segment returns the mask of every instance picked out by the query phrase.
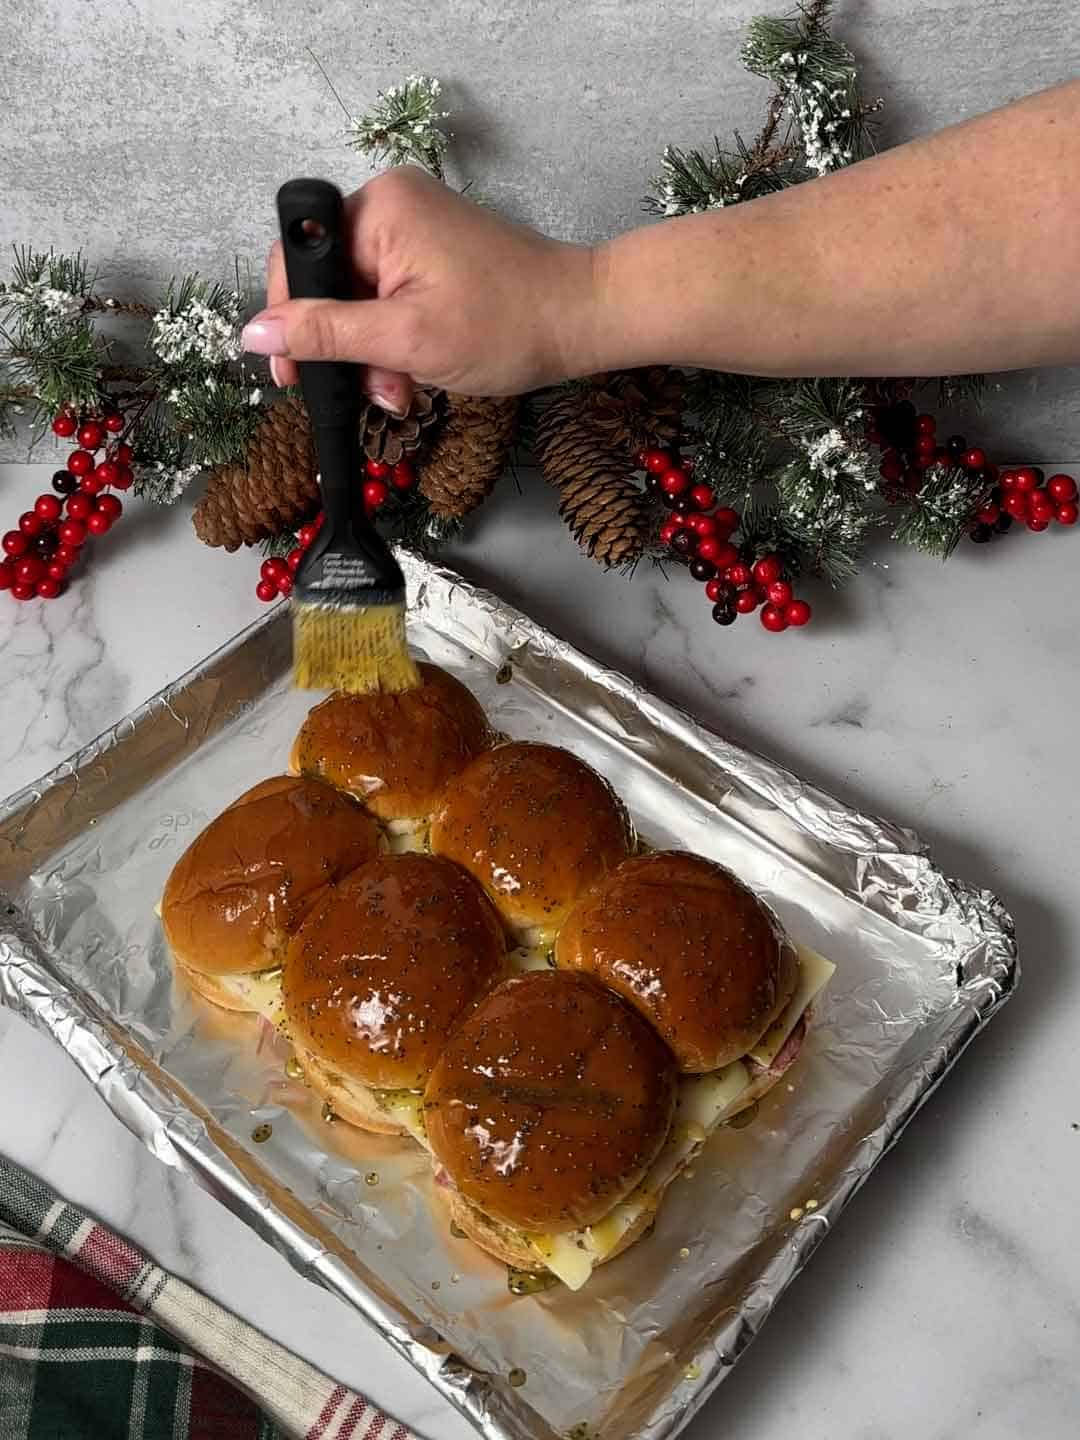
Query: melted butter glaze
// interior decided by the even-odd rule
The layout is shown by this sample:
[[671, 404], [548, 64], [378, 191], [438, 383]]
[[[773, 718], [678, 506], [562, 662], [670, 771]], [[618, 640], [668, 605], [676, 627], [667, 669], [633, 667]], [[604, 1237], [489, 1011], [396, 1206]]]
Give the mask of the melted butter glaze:
[[648, 1024], [614, 994], [589, 977], [546, 970], [514, 977], [496, 988], [454, 1036], [432, 1073], [425, 1092], [425, 1122], [432, 1149], [462, 1194], [492, 1219], [525, 1231], [564, 1232], [595, 1223], [632, 1190], [646, 1172], [668, 1135], [675, 1104], [676, 1068], [670, 1052]]
[[682, 852], [656, 852], [630, 858], [577, 906], [555, 940], [555, 962], [563, 968], [589, 971], [622, 995], [651, 1021], [673, 1050], [683, 1071], [710, 1072], [741, 1057], [759, 1038], [794, 988], [798, 970], [797, 955], [767, 908], [726, 869], [704, 858]]
[[494, 907], [470, 876], [449, 861], [419, 853], [384, 854], [354, 872], [316, 907], [291, 942], [284, 963], [283, 996], [291, 1032], [325, 1064], [349, 1078], [380, 1089], [421, 1088], [452, 1031], [505, 972], [507, 945]]
[[165, 888], [160, 910], [166, 937], [175, 954], [190, 968], [210, 974], [248, 973], [275, 964], [283, 945], [327, 887], [376, 854], [380, 844], [378, 827], [353, 799], [317, 780], [283, 776], [270, 778], [246, 792], [203, 830], [174, 867]]
[[294, 742], [291, 765], [298, 773], [314, 775], [355, 795], [383, 821], [426, 816], [432, 812], [448, 782], [492, 741], [484, 712], [470, 692], [448, 673], [431, 664], [420, 663], [421, 687], [398, 694], [377, 693], [358, 695], [334, 694], [310, 711]]
[[623, 806], [605, 780], [568, 751], [547, 745], [517, 742], [501, 745], [474, 760], [450, 786], [432, 822], [431, 849], [459, 862], [482, 883], [512, 927], [556, 927], [566, 916], [577, 897], [623, 860], [632, 850], [632, 828]]

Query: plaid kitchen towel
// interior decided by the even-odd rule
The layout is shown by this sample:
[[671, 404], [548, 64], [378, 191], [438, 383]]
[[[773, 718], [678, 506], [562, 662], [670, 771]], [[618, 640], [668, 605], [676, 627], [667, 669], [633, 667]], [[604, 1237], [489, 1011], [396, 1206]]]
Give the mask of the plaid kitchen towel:
[[45, 1185], [0, 1155], [0, 1440], [235, 1440], [274, 1440], [299, 1436], [309, 1440], [417, 1440], [412, 1432], [157, 1266], [133, 1246], [57, 1196]]

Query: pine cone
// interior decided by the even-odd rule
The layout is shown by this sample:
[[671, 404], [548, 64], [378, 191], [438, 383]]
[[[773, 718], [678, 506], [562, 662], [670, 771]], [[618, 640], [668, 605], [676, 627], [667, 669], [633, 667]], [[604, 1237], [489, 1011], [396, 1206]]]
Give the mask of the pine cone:
[[581, 548], [607, 568], [632, 564], [643, 554], [650, 537], [650, 519], [647, 498], [630, 477], [631, 464], [624, 445], [613, 440], [607, 426], [597, 423], [592, 386], [570, 388], [549, 403], [538, 420], [534, 448], [544, 476], [562, 495], [560, 510]]
[[520, 401], [515, 397], [479, 398], [447, 393], [445, 420], [430, 454], [420, 467], [419, 489], [436, 517], [443, 520], [461, 520], [488, 496], [506, 466], [514, 436]]
[[[290, 395], [271, 405], [241, 460], [213, 468], [204, 494], [193, 514], [195, 531], [204, 543], [232, 551], [296, 528], [309, 519], [319, 503], [315, 456], [309, 421], [301, 399]], [[399, 420], [371, 402], [362, 410], [362, 446], [367, 457], [393, 464], [405, 454], [416, 453], [437, 417], [436, 390], [417, 389], [407, 417]]]
[[373, 402], [368, 404], [362, 415], [362, 447], [367, 458], [384, 461], [392, 465], [407, 455], [416, 453], [425, 442], [429, 429], [439, 417], [436, 402], [440, 392], [429, 388], [416, 388], [409, 410], [403, 420], [391, 415]]
[[585, 391], [595, 429], [631, 457], [642, 448], [667, 446], [676, 440], [680, 432], [685, 402], [684, 380], [680, 372], [663, 367], [614, 372], [593, 377]]
[[271, 405], [252, 438], [242, 460], [213, 468], [204, 494], [195, 509], [192, 520], [197, 534], [204, 543], [233, 551], [302, 524], [318, 504], [314, 451], [308, 415], [300, 400], [289, 395]]

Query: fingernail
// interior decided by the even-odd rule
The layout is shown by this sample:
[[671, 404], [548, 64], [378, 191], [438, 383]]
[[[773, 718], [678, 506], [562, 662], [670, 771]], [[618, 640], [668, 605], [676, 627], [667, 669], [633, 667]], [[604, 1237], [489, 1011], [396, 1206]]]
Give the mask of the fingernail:
[[241, 337], [242, 346], [249, 353], [267, 356], [287, 354], [287, 348], [284, 324], [280, 319], [255, 317], [244, 326]]
[[378, 390], [371, 390], [370, 395], [371, 400], [397, 419], [404, 419], [408, 413], [408, 407], [403, 408], [399, 401], [384, 391]]
[[277, 357], [272, 355], [269, 360], [269, 369], [272, 380], [275, 386], [282, 388], [282, 382], [280, 378]]

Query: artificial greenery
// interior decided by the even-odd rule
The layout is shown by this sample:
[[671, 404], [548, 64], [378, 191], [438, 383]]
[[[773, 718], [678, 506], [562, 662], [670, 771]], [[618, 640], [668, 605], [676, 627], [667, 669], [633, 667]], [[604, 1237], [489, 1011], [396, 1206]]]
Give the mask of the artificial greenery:
[[[194, 275], [170, 282], [157, 306], [100, 294], [82, 256], [18, 249], [9, 282], [0, 288], [0, 426], [11, 433], [18, 418], [28, 418], [34, 440], [60, 410], [77, 413], [119, 408], [127, 422], [125, 437], [134, 449], [135, 491], [165, 504], [174, 501], [202, 469], [241, 454], [259, 419], [263, 394], [240, 361], [240, 326], [246, 303], [239, 291]], [[145, 362], [135, 366], [113, 364], [114, 343], [97, 325], [100, 318], [125, 315], [145, 324]]]
[[[39, 435], [59, 410], [122, 409], [134, 455], [136, 491], [164, 504], [175, 500], [202, 469], [241, 458], [267, 401], [242, 361], [239, 334], [248, 302], [238, 281], [232, 287], [192, 275], [170, 283], [155, 304], [104, 296], [82, 256], [18, 249], [8, 283], [0, 286], [0, 429], [23, 417]], [[744, 514], [742, 539], [750, 551], [780, 553], [791, 572], [812, 571], [840, 584], [855, 572], [866, 535], [886, 525], [897, 540], [942, 557], [951, 551], [985, 496], [986, 481], [944, 464], [931, 469], [918, 493], [887, 491], [868, 437], [874, 408], [913, 394], [919, 385], [937, 386], [942, 403], [978, 396], [983, 381], [975, 375], [939, 381], [774, 380], [699, 370], [688, 378], [691, 447], [696, 450], [696, 477]], [[773, 87], [762, 128], [754, 140], [713, 138], [698, 148], [667, 147], [646, 210], [664, 218], [714, 210], [808, 183], [871, 153], [878, 102], [862, 96], [855, 57], [830, 31], [831, 0], [810, 0], [794, 16], [753, 20], [742, 53], [743, 64]], [[450, 138], [439, 80], [415, 74], [379, 93], [369, 112], [354, 114], [344, 103], [347, 145], [378, 165], [416, 164], [443, 180]], [[116, 363], [115, 343], [97, 322], [122, 314], [145, 325], [145, 359], [138, 365]], [[413, 543], [428, 546], [445, 537], [419, 494], [398, 505], [402, 530]], [[528, 438], [531, 410], [524, 408], [519, 440]], [[292, 545], [286, 534], [274, 549]]]
[[[957, 470], [933, 471], [920, 495], [889, 496], [899, 510], [885, 506], [877, 459], [867, 438], [875, 402], [886, 404], [914, 390], [916, 382], [815, 379], [770, 380], [700, 370], [692, 379], [691, 407], [695, 415], [696, 475], [745, 514], [750, 549], [778, 551], [793, 571], [810, 571], [840, 585], [856, 572], [864, 539], [873, 528], [889, 524], [896, 539], [942, 557], [952, 552], [984, 495]], [[874, 120], [881, 103], [862, 96], [854, 55], [830, 32], [831, 0], [813, 0], [792, 17], [754, 19], [741, 54], [744, 65], [774, 86], [764, 125], [752, 144], [737, 134], [729, 145], [716, 138], [703, 149], [667, 148], [646, 210], [667, 217], [717, 210], [813, 180], [862, 159], [873, 150]], [[977, 396], [983, 383], [979, 376], [936, 381], [944, 404]]]
[[392, 166], [409, 163], [420, 165], [441, 180], [444, 176], [444, 159], [451, 138], [442, 125], [450, 113], [441, 108], [441, 85], [438, 79], [422, 75], [410, 75], [404, 82], [379, 93], [371, 111], [349, 119], [348, 142], [352, 148], [379, 165]]

